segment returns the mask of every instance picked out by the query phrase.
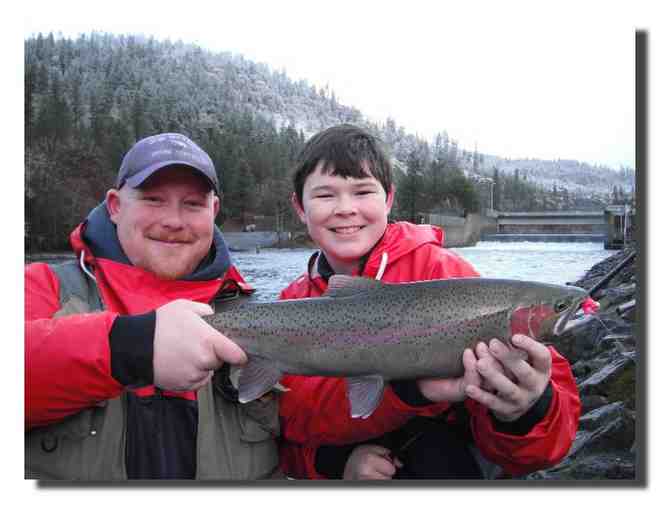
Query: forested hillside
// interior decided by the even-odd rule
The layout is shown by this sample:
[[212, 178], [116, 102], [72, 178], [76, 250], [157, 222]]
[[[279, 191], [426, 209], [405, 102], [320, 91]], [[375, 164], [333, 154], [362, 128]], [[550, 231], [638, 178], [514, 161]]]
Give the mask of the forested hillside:
[[512, 159], [493, 156], [484, 156], [482, 167], [483, 172], [490, 172], [496, 167], [500, 172], [513, 175], [517, 169], [524, 178], [549, 190], [562, 186], [570, 192], [586, 197], [592, 196], [596, 197], [612, 195], [615, 188], [617, 193], [631, 194], [634, 190], [636, 178], [634, 169], [624, 167], [615, 171], [609, 167], [592, 165], [574, 160], [565, 160], [561, 159], [552, 161], [536, 159]]
[[[408, 133], [391, 118], [381, 125], [371, 122], [357, 108], [340, 104], [332, 90], [302, 81], [293, 81], [283, 73], [231, 53], [214, 53], [193, 45], [144, 37], [94, 33], [74, 39], [58, 38], [51, 34], [40, 34], [25, 40], [25, 61], [26, 249], [65, 249], [67, 234], [102, 198], [113, 182], [124, 152], [139, 138], [160, 132], [181, 132], [197, 141], [214, 159], [222, 185], [222, 211], [217, 221], [229, 225], [265, 219], [268, 228], [289, 229], [294, 219], [289, 207], [290, 183], [288, 177], [294, 157], [308, 136], [328, 126], [348, 121], [372, 129], [388, 144], [395, 159], [395, 179], [398, 189], [395, 218], [415, 219], [420, 212], [476, 210], [488, 206], [493, 188], [501, 208], [554, 208], [575, 206], [580, 195], [568, 189], [554, 194], [531, 180], [502, 174], [495, 184], [481, 177], [494, 175], [486, 165], [486, 156], [461, 149], [445, 132], [428, 142]], [[589, 201], [589, 207], [599, 207], [603, 198]]]

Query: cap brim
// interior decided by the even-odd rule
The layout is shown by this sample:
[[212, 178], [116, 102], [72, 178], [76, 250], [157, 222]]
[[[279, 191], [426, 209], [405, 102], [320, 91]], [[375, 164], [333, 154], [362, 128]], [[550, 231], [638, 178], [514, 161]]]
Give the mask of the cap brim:
[[130, 187], [135, 188], [139, 187], [145, 180], [158, 171], [169, 166], [173, 166], [177, 165], [189, 167], [197, 172], [207, 180], [214, 191], [218, 192], [217, 184], [205, 173], [200, 169], [189, 162], [178, 160], [173, 160], [169, 161], [164, 161], [150, 166], [125, 180], [124, 184], [128, 184]]

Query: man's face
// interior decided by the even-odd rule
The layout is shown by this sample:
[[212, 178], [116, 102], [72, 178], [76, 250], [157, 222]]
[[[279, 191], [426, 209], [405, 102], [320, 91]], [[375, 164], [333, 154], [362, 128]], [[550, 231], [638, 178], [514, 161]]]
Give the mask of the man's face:
[[332, 267], [337, 273], [350, 274], [356, 269], [362, 256], [366, 255], [382, 236], [387, 226], [387, 218], [393, 203], [394, 189], [387, 196], [381, 183], [372, 176], [361, 179], [345, 178], [322, 172], [322, 162], [306, 179], [303, 189], [303, 208], [299, 203], [297, 196], [293, 196], [294, 207], [301, 220], [305, 224], [312, 239], [317, 243]]
[[140, 188], [135, 189], [125, 186], [118, 190], [109, 190], [107, 196], [107, 206], [112, 221], [116, 224], [118, 237], [123, 250], [133, 265], [148, 270], [163, 279], [178, 279], [191, 274], [209, 251], [213, 239], [214, 219], [219, 209], [219, 201], [203, 178], [182, 169], [174, 168], [159, 171], [147, 179]]

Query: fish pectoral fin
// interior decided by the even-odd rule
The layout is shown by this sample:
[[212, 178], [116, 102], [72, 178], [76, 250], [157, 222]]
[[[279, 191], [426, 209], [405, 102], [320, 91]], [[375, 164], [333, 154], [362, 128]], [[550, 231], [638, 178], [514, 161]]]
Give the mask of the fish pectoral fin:
[[251, 357], [249, 363], [240, 369], [238, 380], [239, 403], [247, 403], [256, 399], [262, 396], [273, 389], [276, 385], [284, 391], [285, 388], [278, 382], [282, 378], [283, 374], [272, 361], [261, 358]]
[[356, 295], [368, 291], [378, 289], [385, 285], [379, 281], [363, 277], [356, 277], [344, 275], [334, 275], [329, 278], [328, 284], [328, 288], [323, 296], [336, 297], [347, 297]]
[[348, 394], [352, 418], [368, 418], [377, 408], [382, 398], [384, 392], [385, 382], [382, 376], [378, 375], [363, 376], [347, 378]]
[[273, 390], [275, 390], [277, 392], [282, 393], [291, 391], [291, 389], [287, 387], [286, 387], [279, 382], [278, 382], [274, 385]]
[[[229, 379], [233, 387], [237, 390], [239, 389], [239, 381], [241, 372], [244, 367], [236, 366], [231, 366], [230, 369]], [[272, 390], [276, 391], [281, 393], [290, 391], [290, 388], [286, 387], [279, 382], [278, 382], [273, 386]]]

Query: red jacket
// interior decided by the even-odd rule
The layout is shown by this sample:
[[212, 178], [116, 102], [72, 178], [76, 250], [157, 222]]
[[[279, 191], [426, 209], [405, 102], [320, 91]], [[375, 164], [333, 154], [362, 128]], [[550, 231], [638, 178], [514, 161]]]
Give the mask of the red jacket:
[[[83, 238], [85, 227], [83, 223], [71, 234], [71, 242], [78, 259], [83, 252], [84, 260], [95, 276], [106, 311], [54, 318], [54, 314], [60, 309], [59, 294], [59, 281], [47, 264], [41, 263], [29, 264], [25, 269], [25, 420], [26, 428], [51, 424], [102, 401], [114, 398], [121, 394], [123, 387], [111, 374], [111, 356], [109, 342], [110, 329], [117, 316], [146, 313], [179, 298], [209, 303], [226, 282], [234, 280], [244, 287], [248, 287], [234, 266], [227, 264], [219, 276], [210, 280], [192, 281], [170, 281], [162, 280], [144, 270], [117, 260], [101, 257], [95, 257]], [[174, 393], [165, 391], [164, 394], [195, 400], [195, 392]], [[153, 386], [147, 386], [134, 391], [145, 396], [154, 392]]]
[[[233, 265], [221, 262], [219, 256], [207, 269], [217, 275], [209, 279], [168, 281], [159, 279], [149, 272], [126, 263], [118, 254], [110, 256], [115, 250], [101, 249], [101, 244], [117, 243], [115, 235], [108, 235], [107, 241], [91, 243], [91, 234], [86, 234], [88, 220], [73, 231], [70, 240], [74, 251], [78, 258], [83, 254], [86, 265], [94, 274], [106, 311], [60, 317], [53, 317], [61, 307], [59, 299], [59, 281], [48, 265], [43, 263], [28, 264], [25, 269], [25, 424], [26, 429], [55, 423], [99, 402], [119, 397], [124, 388], [112, 375], [109, 336], [112, 325], [118, 315], [143, 314], [178, 298], [207, 303], [232, 280], [245, 291], [251, 289]], [[292, 437], [321, 437], [322, 432], [329, 427], [328, 416], [317, 416], [309, 424], [304, 420], [294, 421], [301, 430], [295, 430], [290, 422], [285, 431]], [[176, 392], [162, 391], [163, 395], [196, 400], [196, 392]], [[150, 385], [131, 390], [142, 396], [154, 394], [154, 387]], [[294, 409], [302, 416], [306, 415], [306, 407], [297, 404]], [[91, 244], [95, 244], [103, 256], [94, 256]], [[349, 442], [352, 436], [349, 432], [340, 441]], [[322, 395], [326, 399], [334, 399], [329, 395]]]
[[[406, 405], [388, 386], [380, 407], [366, 420], [350, 418], [344, 378], [286, 376], [281, 383], [292, 390], [281, 396], [281, 420], [286, 440], [281, 446], [281, 465], [286, 474], [296, 478], [325, 478], [315, 470], [315, 453], [320, 444], [341, 444], [364, 441], [398, 428], [414, 415], [435, 415], [449, 408], [450, 404], [438, 404], [417, 408]], [[484, 456], [499, 465], [507, 472], [515, 475], [530, 472], [555, 464], [565, 456], [571, 445], [576, 433], [580, 411], [578, 392], [569, 364], [558, 352], [551, 348], [553, 398], [546, 417], [525, 436], [514, 436], [495, 431], [487, 408], [468, 398], [465, 405], [471, 416], [471, 428], [477, 445]], [[443, 231], [436, 227], [399, 222], [389, 225], [383, 237], [371, 253], [361, 275], [375, 279], [380, 271], [384, 282], [405, 282], [456, 277], [479, 276], [470, 264], [452, 252], [443, 248]], [[281, 293], [281, 300], [322, 296], [328, 284], [317, 272], [314, 256], [309, 264], [308, 272], [297, 279]], [[317, 422], [324, 423], [324, 427], [316, 426]]]

